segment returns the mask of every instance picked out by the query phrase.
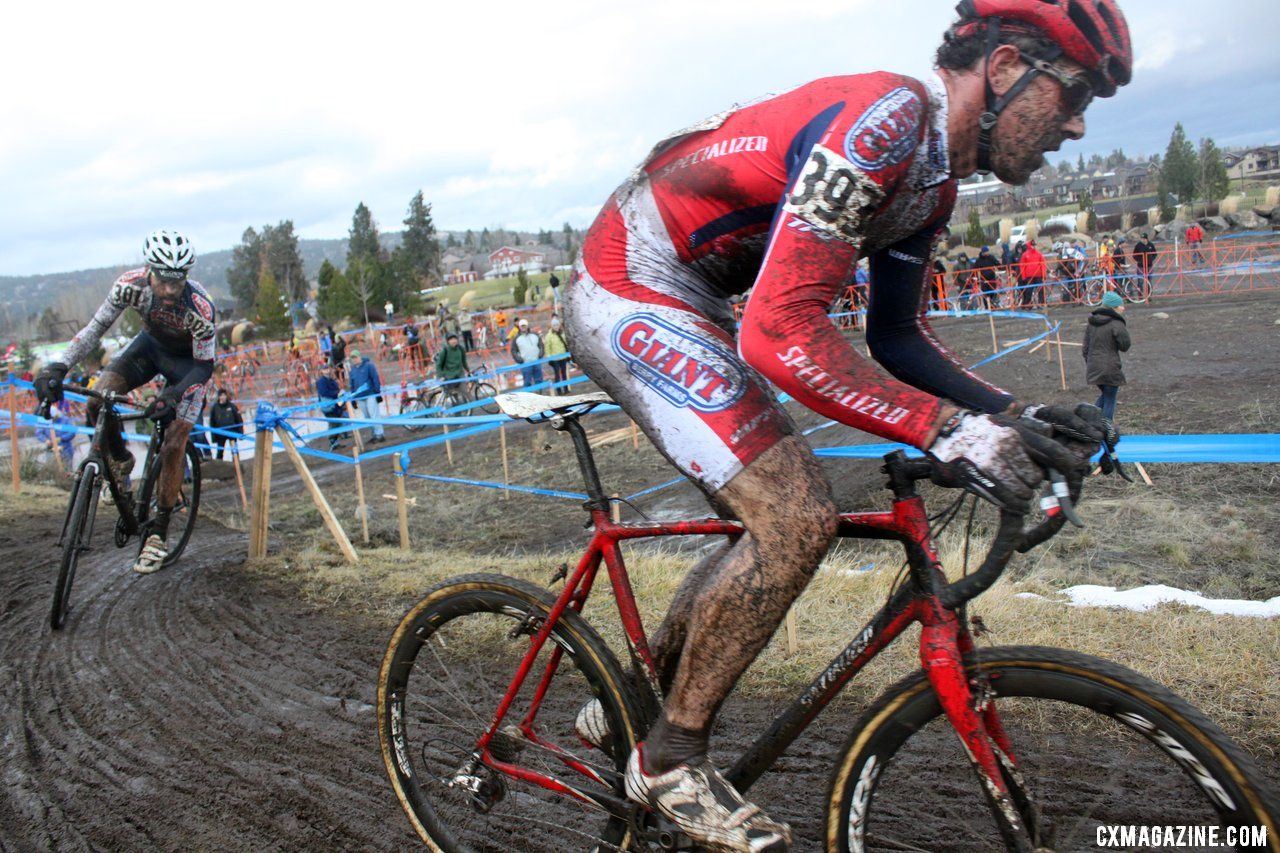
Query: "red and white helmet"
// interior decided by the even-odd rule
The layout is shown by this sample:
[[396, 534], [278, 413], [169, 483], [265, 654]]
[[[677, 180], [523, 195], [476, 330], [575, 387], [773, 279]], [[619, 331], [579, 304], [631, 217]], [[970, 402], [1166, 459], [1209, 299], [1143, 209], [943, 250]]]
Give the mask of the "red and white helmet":
[[1117, 88], [1130, 83], [1133, 66], [1133, 53], [1126, 20], [1115, 0], [962, 0], [956, 8], [961, 19], [952, 30], [959, 36], [980, 25], [983, 19], [999, 18], [1001, 29], [1016, 32], [1019, 24], [1033, 28], [1058, 45], [1066, 56], [1089, 71], [1099, 97], [1111, 97]]
[[144, 245], [144, 259], [147, 265], [160, 274], [168, 273], [184, 275], [195, 263], [195, 254], [190, 241], [177, 231], [172, 229], [158, 229], [147, 236]]

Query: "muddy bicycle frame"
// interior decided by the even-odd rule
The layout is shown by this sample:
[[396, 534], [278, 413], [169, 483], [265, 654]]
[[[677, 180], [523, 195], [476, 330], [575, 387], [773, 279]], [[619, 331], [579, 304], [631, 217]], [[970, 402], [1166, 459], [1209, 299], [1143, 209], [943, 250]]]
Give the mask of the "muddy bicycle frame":
[[[745, 752], [726, 775], [743, 792], [763, 774], [860, 670], [915, 622], [921, 623], [920, 661], [946, 715], [961, 739], [1007, 845], [1028, 852], [1039, 821], [1018, 771], [1014, 751], [993, 705], [984, 678], [965, 672], [976, 650], [965, 620], [965, 604], [995, 582], [1015, 550], [1026, 551], [1057, 533], [1066, 519], [1054, 510], [1034, 529], [1022, 531], [1022, 516], [1003, 512], [993, 546], [977, 572], [949, 584], [933, 546], [928, 515], [914, 482], [930, 477], [931, 462], [911, 459], [897, 450], [884, 458], [894, 499], [892, 511], [840, 514], [837, 537], [898, 541], [905, 547], [911, 578]], [[581, 612], [603, 561], [612, 586], [630, 654], [648, 683], [655, 709], [663, 693], [619, 545], [624, 541], [663, 536], [708, 535], [742, 536], [746, 531], [740, 522], [715, 518], [669, 522], [619, 523], [612, 520], [585, 432], [576, 419], [588, 408], [547, 418], [554, 428], [570, 433], [589, 496], [585, 504], [596, 532], [542, 624], [529, 620], [538, 629], [486, 732], [479, 738], [472, 757], [499, 772], [597, 806], [625, 818], [635, 806], [622, 798], [581, 791], [563, 781], [494, 757], [489, 747], [559, 618], [566, 609]], [[534, 721], [564, 652], [557, 644], [545, 666], [525, 717], [517, 724], [522, 736], [556, 754], [567, 767], [603, 784], [598, 772], [536, 734]]]

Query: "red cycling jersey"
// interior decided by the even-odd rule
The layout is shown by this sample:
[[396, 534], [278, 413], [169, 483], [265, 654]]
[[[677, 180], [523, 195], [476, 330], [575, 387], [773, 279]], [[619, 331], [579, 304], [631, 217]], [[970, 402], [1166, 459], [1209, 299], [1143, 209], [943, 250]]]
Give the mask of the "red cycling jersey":
[[[586, 315], [605, 303], [580, 308], [579, 333], [612, 333], [614, 355], [626, 362], [629, 374], [679, 406], [695, 405], [706, 421], [719, 403], [695, 398], [708, 388], [730, 408], [745, 396], [728, 393], [740, 373], [725, 361], [738, 358], [813, 410], [848, 425], [920, 447], [937, 417], [940, 395], [982, 411], [1001, 411], [1013, 397], [965, 370], [936, 339], [925, 320], [931, 256], [937, 234], [950, 217], [956, 194], [947, 147], [945, 86], [935, 75], [925, 82], [887, 72], [821, 79], [781, 95], [724, 113], [664, 140], [611, 198], [588, 233], [575, 278], [631, 304], [699, 314], [718, 328], [731, 328], [728, 296], [752, 290], [737, 337], [737, 354], [701, 350], [696, 358], [675, 359], [676, 345], [668, 342], [665, 361], [647, 343], [657, 332], [638, 334], [630, 313], [609, 309], [624, 326], [607, 329]], [[852, 280], [860, 257], [872, 259], [867, 341], [876, 359], [898, 379], [888, 377], [856, 352], [826, 316], [830, 304]], [[712, 427], [727, 440], [764, 423], [757, 404]], [[721, 367], [714, 380], [688, 366], [694, 363]], [[578, 334], [572, 351], [593, 347], [586, 334]], [[734, 449], [742, 465], [759, 451]], [[626, 388], [614, 381], [611, 392], [626, 397]], [[695, 397], [685, 405], [678, 384]], [[691, 337], [689, 329], [662, 334]]]

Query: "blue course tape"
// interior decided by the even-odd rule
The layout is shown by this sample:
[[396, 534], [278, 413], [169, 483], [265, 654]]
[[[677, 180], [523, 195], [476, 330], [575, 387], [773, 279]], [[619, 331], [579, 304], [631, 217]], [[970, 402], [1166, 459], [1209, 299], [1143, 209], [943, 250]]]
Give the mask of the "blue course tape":
[[404, 476], [433, 481], [513, 491], [538, 495], [585, 501], [589, 496], [579, 493], [534, 487], [504, 484], [485, 481], [412, 473], [408, 473]]
[[670, 487], [683, 482], [688, 478], [681, 476], [668, 481], [642, 490], [628, 496], [623, 500], [630, 501], [645, 496]]
[[[1199, 435], [1125, 435], [1116, 449], [1121, 462], [1166, 463], [1216, 463], [1231, 464], [1254, 463], [1280, 463], [1280, 434], [1203, 434]], [[814, 455], [828, 458], [877, 459], [894, 450], [905, 450], [909, 456], [923, 456], [920, 450], [893, 442], [816, 449]]]

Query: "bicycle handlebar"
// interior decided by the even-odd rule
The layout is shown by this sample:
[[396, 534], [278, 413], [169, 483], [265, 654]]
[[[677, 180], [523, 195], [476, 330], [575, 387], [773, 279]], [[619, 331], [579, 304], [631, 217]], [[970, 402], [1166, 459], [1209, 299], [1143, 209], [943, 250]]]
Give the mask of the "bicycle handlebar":
[[[112, 407], [113, 414], [119, 421], [132, 421], [144, 419], [147, 415], [144, 410], [134, 413], [116, 413], [113, 408], [117, 404], [132, 405], [132, 401], [127, 394], [118, 394], [114, 392], [99, 392], [89, 388], [69, 383], [62, 382], [62, 390], [82, 395], [101, 402], [106, 403]], [[47, 402], [43, 407], [47, 415]]]

